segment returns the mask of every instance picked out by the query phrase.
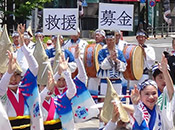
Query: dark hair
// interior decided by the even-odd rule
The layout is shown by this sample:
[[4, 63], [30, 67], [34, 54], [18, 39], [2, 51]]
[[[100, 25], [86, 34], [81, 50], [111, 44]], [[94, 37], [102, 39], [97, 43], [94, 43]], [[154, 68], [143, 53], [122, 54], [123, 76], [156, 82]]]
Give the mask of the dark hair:
[[156, 76], [160, 74], [161, 73], [163, 73], [158, 69], [156, 69], [153, 74], [153, 77], [156, 78]]

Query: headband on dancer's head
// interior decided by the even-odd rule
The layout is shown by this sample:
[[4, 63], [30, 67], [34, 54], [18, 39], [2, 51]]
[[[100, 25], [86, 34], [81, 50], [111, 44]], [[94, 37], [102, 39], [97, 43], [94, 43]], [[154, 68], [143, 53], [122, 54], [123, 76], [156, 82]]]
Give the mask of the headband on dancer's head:
[[106, 33], [105, 32], [105, 31], [100, 29], [96, 29], [95, 32], [95, 34], [101, 34], [104, 38]]
[[149, 85], [151, 85], [155, 87], [157, 90], [158, 88], [156, 82], [152, 80], [148, 79], [146, 79], [146, 80], [139, 84], [138, 83], [138, 88], [141, 92], [142, 89], [143, 91], [145, 87]]
[[112, 31], [110, 30], [106, 32], [106, 39], [111, 38], [115, 38], [115, 31]]

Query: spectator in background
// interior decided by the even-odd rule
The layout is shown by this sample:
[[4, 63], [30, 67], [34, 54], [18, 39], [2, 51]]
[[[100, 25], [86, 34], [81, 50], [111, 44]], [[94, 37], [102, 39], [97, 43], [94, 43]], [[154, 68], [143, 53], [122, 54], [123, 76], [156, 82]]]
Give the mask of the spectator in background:
[[65, 59], [69, 59], [68, 62], [69, 67], [71, 68], [71, 72], [74, 72], [77, 67], [77, 65], [76, 65], [74, 57], [70, 51], [66, 49], [63, 49], [62, 46], [64, 43], [64, 41], [63, 36], [59, 36], [59, 39], [55, 36], [52, 37], [53, 47], [49, 49], [47, 49], [45, 50], [47, 55], [51, 62], [51, 65], [53, 63], [56, 53], [56, 49], [57, 39], [61, 41], [59, 41], [61, 48], [62, 52], [65, 52], [63, 53], [65, 57]]
[[123, 51], [125, 45], [127, 45], [127, 42], [122, 40], [121, 39], [121, 34], [120, 30], [115, 30], [116, 46], [119, 50]]
[[99, 44], [103, 46], [105, 45], [105, 31], [100, 29], [96, 29], [94, 35], [94, 37], [96, 44]]
[[40, 37], [41, 42], [43, 42], [44, 38], [44, 36], [42, 32], [41, 31], [37, 31], [35, 34], [35, 36], [36, 42]]
[[47, 45], [47, 49], [50, 49], [54, 47], [52, 41], [53, 40], [48, 39], [50, 40], [47, 40], [46, 45]]
[[88, 46], [88, 44], [85, 40], [81, 39], [80, 38], [80, 30], [81, 29], [77, 28], [77, 33], [79, 34], [75, 35], [71, 35], [69, 40], [66, 40], [64, 46], [63, 47], [64, 49], [68, 49], [73, 46], [75, 47], [78, 43], [80, 50], [80, 56], [82, 60], [84, 56], [84, 51], [87, 44]]
[[13, 44], [12, 42], [14, 53], [16, 53], [18, 51], [16, 50], [20, 48], [20, 46], [18, 41], [19, 37], [19, 33], [17, 32], [13, 32], [12, 34], [12, 38]]

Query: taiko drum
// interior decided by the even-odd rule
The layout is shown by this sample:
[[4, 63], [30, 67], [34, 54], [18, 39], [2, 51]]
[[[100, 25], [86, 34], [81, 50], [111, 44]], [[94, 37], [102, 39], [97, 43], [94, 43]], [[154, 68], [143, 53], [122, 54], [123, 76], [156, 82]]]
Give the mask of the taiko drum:
[[85, 49], [84, 54], [84, 64], [86, 72], [88, 77], [96, 77], [96, 73], [97, 73], [99, 69], [98, 58], [98, 53], [101, 48], [102, 50], [102, 46], [99, 44], [88, 44]]
[[143, 73], [144, 60], [143, 59], [143, 51], [141, 47], [133, 44], [129, 44], [125, 46], [123, 52], [125, 58], [127, 62], [127, 66], [126, 70], [123, 74], [124, 78], [128, 80], [138, 80], [142, 77]]

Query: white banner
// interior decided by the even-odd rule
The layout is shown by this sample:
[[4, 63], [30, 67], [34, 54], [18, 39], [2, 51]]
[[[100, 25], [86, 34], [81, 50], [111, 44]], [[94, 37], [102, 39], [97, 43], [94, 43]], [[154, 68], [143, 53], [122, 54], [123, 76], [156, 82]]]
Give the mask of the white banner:
[[133, 15], [134, 5], [128, 4], [112, 4], [100, 3], [99, 6], [99, 12], [98, 27], [99, 29], [110, 30], [116, 30], [116, 29], [124, 31], [133, 31]]
[[51, 9], [45, 8], [43, 11], [43, 31], [44, 35], [53, 35], [57, 34], [64, 35], [77, 35], [78, 21], [78, 9], [76, 8], [72, 8], [66, 9], [68, 8], [56, 9]]

